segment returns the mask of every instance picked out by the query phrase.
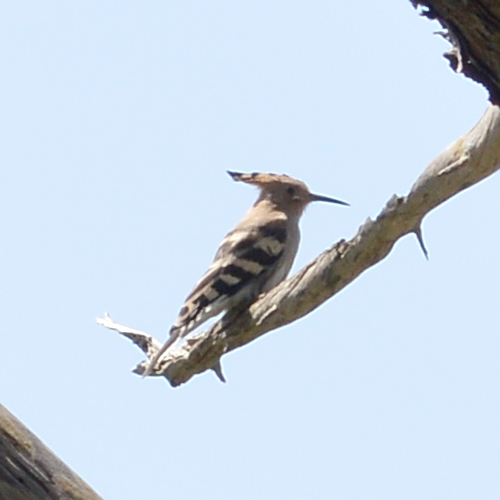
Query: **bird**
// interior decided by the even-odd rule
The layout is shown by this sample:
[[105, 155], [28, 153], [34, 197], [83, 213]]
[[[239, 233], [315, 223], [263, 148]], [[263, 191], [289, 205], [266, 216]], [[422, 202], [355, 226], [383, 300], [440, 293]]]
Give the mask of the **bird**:
[[239, 223], [223, 239], [209, 268], [185, 300], [165, 342], [158, 352], [154, 355], [144, 371], [143, 377], [150, 375], [165, 352], [178, 340], [184, 337], [210, 318], [224, 312], [250, 305], [259, 295], [272, 289], [287, 277], [298, 250], [300, 236], [299, 221], [305, 209], [311, 202], [320, 201], [349, 206], [346, 202], [325, 196], [311, 193], [304, 183], [285, 174], [261, 173], [244, 173], [228, 171], [233, 180], [246, 183], [256, 187], [260, 190], [257, 200]]

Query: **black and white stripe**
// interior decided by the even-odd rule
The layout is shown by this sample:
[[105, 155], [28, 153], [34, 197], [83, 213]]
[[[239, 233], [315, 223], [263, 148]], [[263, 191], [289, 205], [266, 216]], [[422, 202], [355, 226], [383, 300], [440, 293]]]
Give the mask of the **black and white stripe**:
[[230, 303], [254, 299], [261, 291], [262, 285], [277, 266], [283, 253], [287, 237], [286, 223], [284, 219], [270, 221], [266, 224], [250, 231], [242, 229], [234, 231], [228, 234], [221, 244], [212, 265], [187, 298], [172, 329], [177, 331], [179, 336], [184, 336], [195, 328], [209, 317], [213, 316], [226, 309]]

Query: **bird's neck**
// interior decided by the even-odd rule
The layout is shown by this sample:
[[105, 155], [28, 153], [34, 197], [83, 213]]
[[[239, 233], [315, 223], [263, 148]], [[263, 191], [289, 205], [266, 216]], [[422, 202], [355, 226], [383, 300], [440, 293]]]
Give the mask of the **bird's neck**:
[[286, 207], [272, 199], [264, 197], [260, 197], [255, 203], [247, 214], [247, 216], [263, 218], [270, 220], [275, 219], [283, 219], [292, 224], [297, 224], [303, 212], [303, 207], [297, 204], [297, 206], [288, 204]]

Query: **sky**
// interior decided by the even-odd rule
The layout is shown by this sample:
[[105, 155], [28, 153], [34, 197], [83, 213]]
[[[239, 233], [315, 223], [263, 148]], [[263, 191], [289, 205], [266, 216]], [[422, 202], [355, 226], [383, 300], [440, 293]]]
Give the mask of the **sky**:
[[430, 259], [426, 261], [413, 235], [403, 238], [385, 259], [311, 314], [222, 358], [226, 385], [208, 371], [175, 390], [162, 378], [142, 379], [129, 371], [144, 357], [129, 341], [95, 322], [107, 310], [115, 321], [148, 332], [163, 341], [186, 295], [210, 263], [220, 241], [256, 199], [254, 188], [230, 180], [225, 170], [286, 173], [305, 181], [312, 191], [351, 202], [351, 208], [317, 203], [309, 208], [302, 221], [302, 241], [294, 271], [340, 239], [352, 237], [368, 216], [374, 218], [393, 194], [404, 195], [434, 156], [477, 122], [489, 104], [483, 87], [453, 72], [442, 55], [449, 47], [437, 24], [419, 16], [407, 0], [344, 2], [119, 1], [45, 2], [25, 0], [0, 4], [1, 306], [0, 401], [106, 500], [174, 498], [231, 500], [372, 499], [497, 499], [500, 488], [500, 340], [498, 334], [500, 178], [494, 175], [438, 207], [424, 221], [423, 228]]

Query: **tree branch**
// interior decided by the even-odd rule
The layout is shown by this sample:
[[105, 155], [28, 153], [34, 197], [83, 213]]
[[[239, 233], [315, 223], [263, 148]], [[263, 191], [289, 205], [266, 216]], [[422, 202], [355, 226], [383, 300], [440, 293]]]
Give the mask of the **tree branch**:
[[[476, 126], [446, 149], [428, 166], [417, 180], [406, 197], [392, 196], [375, 221], [368, 219], [360, 228], [355, 236], [348, 241], [341, 240], [323, 253], [292, 277], [260, 297], [247, 309], [226, 315], [209, 330], [189, 337], [183, 345], [172, 347], [161, 360], [152, 375], [166, 377], [172, 386], [178, 386], [197, 374], [211, 368], [224, 381], [219, 360], [226, 353], [243, 346], [270, 331], [292, 322], [307, 314], [340, 291], [367, 269], [387, 256], [398, 239], [409, 233], [416, 234], [422, 246], [421, 225], [423, 218], [433, 209], [451, 197], [495, 172], [500, 168], [500, 108], [492, 104]], [[162, 344], [147, 334], [115, 323], [107, 316], [96, 321], [104, 326], [118, 331], [132, 340], [151, 358]], [[134, 373], [143, 374], [146, 365], [144, 361], [135, 368]]]
[[490, 101], [495, 104], [500, 104], [500, 3], [496, 0], [411, 0], [412, 4], [421, 11], [423, 15], [431, 19], [438, 20], [446, 30], [445, 37], [453, 44], [453, 48], [445, 54], [453, 70], [466, 76], [485, 86], [489, 94]]
[[0, 499], [5, 500], [103, 500], [87, 484], [59, 459], [13, 415], [0, 404]]
[[[255, 301], [248, 309], [227, 315], [209, 330], [190, 336], [184, 344], [171, 349], [161, 360], [153, 375], [166, 377], [172, 386], [177, 386], [187, 381], [194, 375], [211, 368], [224, 381], [220, 361], [223, 355], [252, 341], [269, 331], [292, 322], [309, 313], [350, 283], [363, 272], [387, 256], [397, 240], [409, 233], [414, 233], [426, 255], [421, 229], [422, 219], [433, 209], [462, 190], [480, 181], [500, 168], [500, 115], [498, 106], [492, 105], [473, 129], [450, 146], [427, 167], [406, 197], [392, 196], [375, 221], [368, 219], [350, 241], [342, 240], [323, 253], [295, 275]], [[429, 19], [437, 19], [446, 30], [444, 36], [454, 45], [445, 55], [453, 69], [484, 85], [489, 93], [490, 101], [495, 104], [500, 101], [500, 6], [496, 0], [410, 0]], [[150, 359], [162, 344], [149, 335], [115, 323], [106, 315], [99, 323], [128, 337], [140, 347]], [[145, 368], [145, 361], [135, 368], [135, 373], [142, 374]]]

